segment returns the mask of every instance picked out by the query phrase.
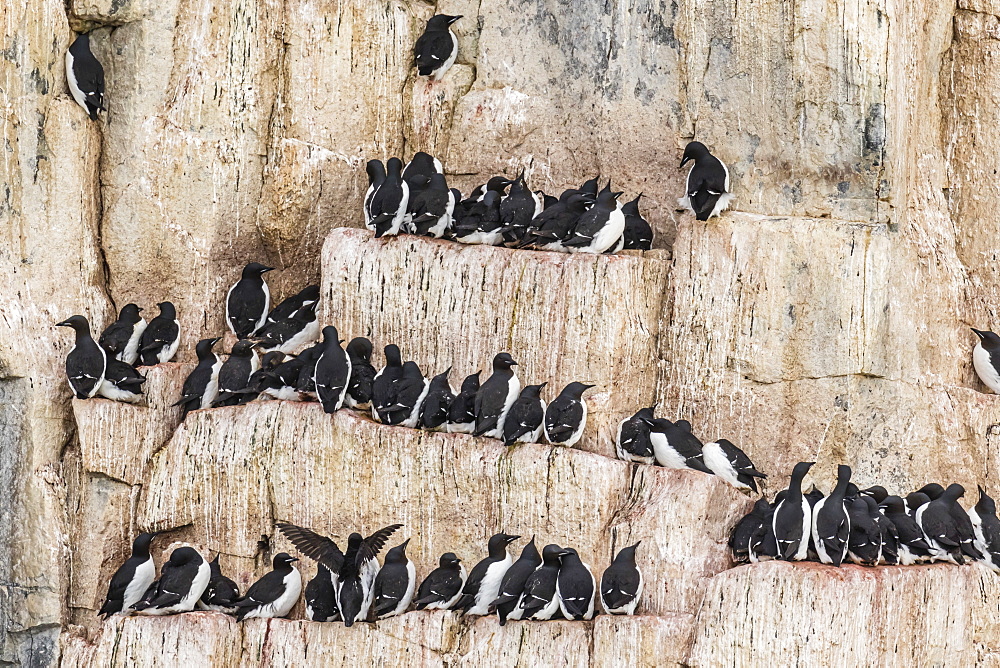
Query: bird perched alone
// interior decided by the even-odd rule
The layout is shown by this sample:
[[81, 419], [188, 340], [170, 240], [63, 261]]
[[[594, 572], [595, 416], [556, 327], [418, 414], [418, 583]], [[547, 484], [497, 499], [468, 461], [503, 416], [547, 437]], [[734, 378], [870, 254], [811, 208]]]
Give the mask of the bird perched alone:
[[125, 305], [121, 310], [118, 319], [106, 328], [99, 338], [98, 343], [113, 358], [131, 365], [137, 362], [140, 338], [147, 325], [140, 313], [142, 309], [135, 304], [130, 303]]
[[431, 77], [435, 81], [440, 80], [455, 62], [458, 52], [458, 38], [449, 27], [463, 16], [452, 16], [440, 14], [434, 16], [428, 20], [424, 32], [417, 40], [414, 47], [415, 62], [419, 75]]
[[644, 582], [642, 575], [636, 564], [635, 558], [637, 549], [640, 543], [624, 548], [616, 555], [608, 569], [602, 574], [600, 589], [600, 596], [603, 607], [608, 614], [619, 615], [633, 615], [636, 607], [643, 590]]
[[65, 367], [69, 384], [76, 398], [83, 399], [95, 397], [104, 381], [107, 365], [107, 353], [92, 339], [88, 320], [83, 315], [75, 315], [55, 325], [73, 328], [76, 341], [66, 357]]
[[301, 575], [292, 564], [299, 559], [283, 552], [275, 556], [272, 563], [273, 570], [265, 575], [251, 586], [244, 597], [234, 604], [238, 608], [237, 621], [253, 618], [279, 618], [287, 615], [297, 601], [302, 590]]
[[240, 339], [244, 339], [254, 334], [265, 324], [270, 308], [270, 293], [262, 274], [274, 269], [259, 263], [253, 262], [246, 265], [242, 271], [241, 279], [232, 286], [227, 294], [226, 305], [226, 320], [230, 330]]
[[105, 77], [103, 67], [97, 58], [91, 52], [89, 34], [79, 34], [67, 51], [65, 58], [67, 82], [73, 99], [81, 106], [92, 120], [97, 120], [99, 111], [106, 111], [104, 106], [105, 84]]
[[156, 535], [155, 531], [139, 534], [133, 542], [131, 555], [112, 576], [104, 602], [97, 616], [107, 617], [114, 614], [129, 614], [132, 607], [142, 599], [143, 595], [155, 579], [155, 565], [149, 550], [152, 541]]
[[973, 351], [973, 363], [976, 373], [982, 381], [992, 392], [1000, 394], [1000, 336], [991, 331], [971, 329], [979, 339]]
[[694, 140], [686, 146], [680, 166], [682, 168], [690, 161], [695, 161], [687, 176], [685, 195], [678, 200], [679, 206], [694, 213], [699, 221], [705, 221], [712, 217], [720, 215], [729, 205], [733, 197], [729, 190], [729, 174], [726, 165], [710, 153], [705, 145]]

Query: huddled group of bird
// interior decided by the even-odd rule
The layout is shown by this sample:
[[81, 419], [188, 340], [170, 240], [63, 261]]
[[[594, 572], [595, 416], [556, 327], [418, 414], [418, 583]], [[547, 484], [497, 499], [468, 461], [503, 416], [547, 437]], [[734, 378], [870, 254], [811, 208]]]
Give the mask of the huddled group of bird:
[[727, 439], [721, 438], [705, 444], [694, 435], [690, 423], [683, 419], [673, 422], [664, 418], [654, 418], [654, 407], [648, 407], [639, 410], [635, 415], [622, 421], [618, 426], [615, 442], [617, 456], [623, 460], [647, 465], [656, 464], [667, 468], [693, 470], [716, 475], [744, 493], [758, 493], [757, 480], [767, 478], [766, 474], [758, 471], [746, 453]]
[[[307, 619], [322, 622], [343, 621], [348, 628], [357, 622], [381, 620], [406, 612], [409, 608], [455, 610], [471, 616], [497, 613], [501, 626], [508, 620], [593, 619], [597, 597], [608, 614], [633, 614], [643, 590], [643, 579], [635, 560], [638, 543], [620, 550], [602, 575], [600, 584], [575, 549], [549, 544], [539, 553], [533, 536], [514, 561], [507, 547], [522, 537], [499, 532], [488, 539], [487, 555], [467, 574], [461, 560], [452, 551], [442, 554], [437, 565], [417, 587], [416, 567], [405, 554], [409, 539], [387, 551], [381, 567], [377, 557], [391, 535], [403, 525], [390, 525], [365, 538], [357, 532], [350, 535], [344, 552], [332, 539], [294, 524], [278, 523], [277, 528], [305, 555], [317, 563], [317, 573], [304, 588]], [[303, 592], [302, 577], [293, 564], [298, 559], [282, 551], [273, 558], [271, 571], [258, 580], [242, 596], [236, 583], [221, 573], [218, 556], [208, 563], [195, 548], [187, 545], [174, 549], [157, 576], [150, 549], [155, 533], [142, 533], [134, 541], [130, 558], [114, 573], [99, 615], [168, 615], [197, 609], [235, 614], [238, 619], [287, 617]]]
[[885, 488], [876, 485], [862, 490], [851, 482], [852, 469], [846, 465], [839, 465], [836, 485], [827, 496], [815, 488], [806, 493], [802, 492], [802, 482], [813, 462], [800, 462], [794, 466], [788, 488], [778, 493], [770, 504], [765, 498], [759, 499], [749, 514], [736, 523], [729, 544], [737, 561], [756, 562], [775, 559], [791, 561], [809, 560], [839, 566], [846, 561], [866, 566], [901, 565], [939, 561], [959, 564], [978, 560], [1000, 573], [1000, 526], [994, 501], [980, 486], [978, 503], [967, 512], [959, 503], [965, 492], [963, 485], [953, 483], [946, 488], [934, 482], [903, 497], [889, 494]]

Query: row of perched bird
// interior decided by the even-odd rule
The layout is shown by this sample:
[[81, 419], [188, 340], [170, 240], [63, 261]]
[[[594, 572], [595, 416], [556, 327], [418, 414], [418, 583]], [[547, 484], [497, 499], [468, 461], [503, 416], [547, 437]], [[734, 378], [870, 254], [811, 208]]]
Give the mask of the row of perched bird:
[[704, 445], [693, 433], [689, 421], [681, 419], [675, 422], [662, 418], [654, 418], [654, 407], [647, 407], [639, 410], [635, 415], [622, 421], [618, 426], [615, 442], [617, 456], [622, 460], [649, 465], [656, 464], [667, 468], [693, 470], [716, 475], [741, 491], [747, 493], [758, 493], [757, 479], [764, 479], [768, 475], [757, 470], [750, 458], [738, 447], [724, 437]]
[[[438, 566], [417, 586], [415, 565], [405, 556], [409, 539], [387, 551], [382, 567], [376, 558], [392, 534], [403, 525], [390, 525], [365, 538], [359, 533], [351, 533], [344, 553], [331, 538], [292, 524], [278, 523], [278, 527], [301, 552], [317, 562], [317, 574], [305, 587], [306, 617], [313, 621], [343, 621], [347, 627], [359, 621], [384, 619], [406, 612], [412, 605], [417, 610], [430, 609], [459, 610], [468, 615], [498, 614], [501, 626], [509, 619], [546, 620], [562, 617], [572, 620], [591, 619], [595, 613], [595, 601], [598, 595], [607, 614], [633, 614], [643, 589], [643, 579], [634, 559], [639, 543], [620, 550], [601, 577], [600, 589], [590, 567], [583, 563], [575, 549], [549, 544], [539, 554], [533, 537], [515, 562], [507, 547], [521, 537], [498, 532], [488, 540], [488, 554], [467, 575], [459, 557], [449, 551], [440, 557]], [[195, 548], [186, 545], [173, 550], [168, 561], [162, 565], [158, 579], [150, 549], [155, 533], [142, 533], [135, 539], [130, 557], [113, 575], [99, 615], [107, 617], [113, 614], [169, 615], [198, 609], [235, 614], [238, 620], [288, 616], [303, 590], [301, 576], [293, 564], [298, 559], [284, 552], [273, 557], [272, 569], [241, 595], [235, 582], [222, 574], [217, 557], [208, 563]]]
[[891, 495], [880, 485], [861, 490], [851, 482], [851, 467], [839, 465], [836, 485], [827, 497], [814, 487], [808, 494], [801, 491], [802, 481], [813, 463], [801, 462], [794, 467], [788, 489], [778, 493], [771, 504], [762, 497], [747, 516], [739, 521], [732, 532], [729, 544], [737, 560], [755, 562], [773, 559], [795, 561], [810, 560], [838, 566], [845, 561], [867, 566], [882, 564], [901, 565], [940, 561], [962, 564], [968, 560], [981, 561], [993, 570], [1000, 571], [1000, 524], [993, 499], [980, 487], [980, 498], [974, 508], [966, 512], [958, 501], [965, 493], [964, 487], [956, 483], [945, 488], [933, 482], [904, 497]]
[[622, 192], [613, 192], [609, 184], [599, 192], [597, 178], [591, 179], [578, 188], [565, 189], [558, 198], [528, 188], [523, 170], [514, 180], [498, 175], [473, 190], [464, 200], [458, 189], [448, 187], [440, 161], [425, 152], [417, 152], [405, 166], [399, 158], [391, 158], [384, 164], [379, 160], [370, 160], [366, 167], [369, 183], [364, 202], [364, 223], [380, 237], [406, 233], [453, 240], [461, 243], [538, 249], [565, 252], [612, 253], [622, 249], [650, 249], [653, 231], [637, 209], [641, 195], [626, 204], [617, 202]]

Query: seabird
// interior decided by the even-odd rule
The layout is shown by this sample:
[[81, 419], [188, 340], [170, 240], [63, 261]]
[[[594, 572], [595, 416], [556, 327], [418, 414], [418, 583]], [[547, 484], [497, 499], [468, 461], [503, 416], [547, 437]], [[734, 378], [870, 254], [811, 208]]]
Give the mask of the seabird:
[[428, 575], [421, 584], [414, 605], [417, 610], [428, 609], [451, 609], [461, 597], [466, 578], [465, 570], [459, 559], [453, 552], [443, 553], [439, 560], [439, 566]]
[[369, 181], [369, 186], [366, 192], [364, 203], [364, 212], [365, 224], [368, 229], [374, 231], [375, 227], [372, 223], [374, 217], [372, 214], [372, 203], [375, 192], [381, 187], [386, 178], [386, 173], [385, 166], [380, 160], [374, 159], [368, 161], [366, 165], [366, 171]]
[[509, 544], [521, 537], [516, 535], [509, 535], [502, 532], [493, 535], [488, 542], [488, 556], [479, 562], [471, 571], [463, 589], [462, 598], [456, 606], [462, 608], [467, 615], [489, 615], [491, 603], [497, 599], [501, 583], [504, 575], [512, 564], [512, 559], [507, 549]]
[[477, 392], [474, 407], [476, 421], [474, 435], [501, 439], [507, 414], [517, 397], [520, 389], [520, 382], [512, 368], [518, 364], [508, 353], [503, 352], [496, 355], [493, 360], [493, 373], [481, 386]]
[[773, 530], [777, 545], [778, 557], [784, 560], [806, 560], [811, 532], [811, 510], [801, 491], [802, 480], [815, 462], [800, 462], [795, 465], [785, 497], [776, 507], [773, 518]]
[[570, 196], [545, 210], [536, 218], [532, 222], [525, 234], [520, 247], [531, 245], [543, 250], [558, 252], [568, 252], [567, 248], [563, 245], [563, 241], [569, 238], [579, 221], [593, 201], [588, 195], [577, 192], [573, 192]]
[[219, 375], [223, 362], [213, 351], [213, 346], [221, 339], [217, 337], [200, 340], [196, 347], [198, 364], [185, 380], [182, 389], [182, 398], [173, 406], [181, 406], [184, 417], [190, 410], [209, 408], [214, 402], [218, 395]]
[[131, 364], [112, 358], [107, 360], [107, 364], [104, 378], [98, 390], [98, 395], [112, 400], [130, 403], [136, 403], [142, 399], [142, 385], [146, 379]]
[[413, 217], [411, 224], [415, 234], [441, 239], [450, 230], [456, 202], [454, 193], [448, 189], [444, 175], [439, 173], [428, 176], [421, 175], [419, 178], [426, 181], [425, 186], [417, 193], [411, 196], [409, 207]]
[[754, 534], [766, 524], [770, 523], [773, 512], [766, 498], [760, 497], [749, 513], [739, 520], [731, 532], [728, 544], [732, 551], [736, 562], [748, 562], [750, 558], [750, 543]]
[[704, 464], [711, 471], [719, 477], [738, 489], [747, 493], [758, 493], [756, 478], [767, 478], [766, 474], [759, 472], [746, 454], [739, 448], [726, 439], [718, 439], [717, 441], [706, 444], [702, 447]]
[[705, 221], [712, 217], [720, 215], [728, 206], [733, 196], [729, 191], [729, 173], [724, 163], [710, 153], [705, 145], [694, 140], [686, 146], [681, 163], [680, 168], [690, 161], [695, 161], [687, 176], [685, 196], [678, 200], [679, 206], [694, 213], [699, 221]]
[[309, 285], [296, 294], [287, 298], [274, 307], [268, 315], [265, 324], [277, 322], [294, 318], [297, 312], [306, 307], [317, 304], [320, 296], [320, 287], [317, 285]]
[[509, 194], [502, 199], [499, 206], [500, 221], [502, 226], [501, 234], [506, 245], [512, 245], [521, 241], [525, 234], [533, 218], [541, 212], [542, 208], [534, 193], [529, 189], [524, 179], [524, 170], [512, 183]]
[[106, 111], [104, 104], [105, 84], [104, 71], [101, 64], [90, 50], [89, 34], [79, 34], [66, 52], [65, 58], [67, 82], [73, 99], [86, 111], [91, 120], [97, 120], [99, 111]]
[[162, 567], [156, 592], [150, 601], [136, 604], [133, 608], [142, 615], [158, 616], [191, 611], [203, 594], [209, 583], [211, 572], [210, 566], [194, 548], [185, 546], [175, 549], [171, 554], [170, 558]]
[[210, 571], [209, 583], [196, 605], [197, 609], [235, 614], [237, 610], [236, 603], [240, 598], [239, 589], [235, 582], [222, 574], [219, 562], [220, 555], [219, 554], [209, 563]]
[[850, 518], [844, 500], [852, 472], [849, 466], [839, 464], [837, 485], [830, 495], [819, 500], [813, 508], [811, 530], [813, 544], [821, 563], [840, 566], [846, 555], [851, 532]]
[[547, 620], [552, 618], [560, 609], [559, 595], [557, 590], [562, 548], [554, 543], [544, 546], [542, 553], [542, 565], [532, 572], [525, 584], [524, 591], [518, 603], [517, 610], [520, 619], [529, 620]]
[[775, 496], [775, 500], [764, 509], [762, 515], [763, 521], [752, 533], [749, 543], [749, 562], [754, 563], [770, 560], [777, 559], [779, 555], [773, 524], [774, 513], [777, 507], [787, 494], [787, 490], [783, 490]]
[[995, 502], [980, 485], [979, 488], [979, 499], [976, 505], [968, 511], [975, 535], [974, 547], [982, 554], [981, 561], [991, 569], [1000, 573], [1000, 520], [997, 519]]
[[993, 393], [1000, 394], [1000, 336], [991, 331], [973, 329], [979, 340], [973, 350], [973, 363], [976, 373], [982, 381]]
[[141, 336], [147, 325], [140, 313], [142, 309], [135, 304], [129, 303], [121, 309], [118, 319], [106, 328], [99, 338], [98, 343], [113, 358], [131, 365], [137, 361]]
[[898, 538], [897, 550], [899, 563], [903, 565], [911, 565], [915, 563], [928, 560], [931, 555], [931, 548], [927, 543], [922, 531], [912, 516], [906, 512], [904, 500], [898, 496], [888, 496], [881, 502], [880, 506], [885, 516], [895, 527]]
[[157, 304], [160, 313], [151, 320], [141, 335], [139, 351], [141, 365], [150, 366], [171, 361], [179, 348], [180, 328], [174, 305], [168, 301]]
[[419, 419], [418, 423], [421, 428], [433, 431], [440, 431], [445, 430], [450, 407], [454, 400], [454, 393], [449, 383], [448, 377], [451, 371], [451, 367], [444, 372], [437, 375], [430, 381], [425, 399], [421, 403]]
[[612, 192], [609, 187], [600, 193], [595, 204], [580, 217], [572, 233], [562, 244], [572, 252], [601, 254], [616, 244], [623, 235], [625, 224], [625, 217], [617, 200], [622, 192]]
[[622, 549], [615, 557], [610, 566], [602, 575], [600, 589], [600, 595], [603, 608], [608, 614], [619, 615], [633, 615], [636, 607], [643, 590], [644, 583], [642, 575], [636, 564], [635, 555], [640, 542], [633, 545]]
[[339, 611], [336, 606], [336, 595], [337, 577], [323, 564], [317, 562], [317, 573], [306, 585], [304, 595], [306, 606], [306, 617], [311, 621], [324, 622], [335, 621], [340, 618]]
[[374, 192], [370, 204], [370, 212], [372, 216], [371, 227], [375, 230], [375, 238], [398, 235], [401, 229], [407, 210], [409, 198], [409, 185], [401, 178], [402, 162], [394, 157], [388, 160], [386, 178], [378, 189]]
[[334, 326], [326, 326], [323, 330], [323, 347], [315, 367], [314, 376], [314, 383], [318, 399], [322, 403], [324, 412], [333, 413], [340, 409], [344, 404], [348, 385], [351, 375], [351, 364], [349, 356], [342, 347], [337, 330]]
[[878, 532], [880, 542], [879, 563], [890, 565], [895, 565], [899, 563], [898, 549], [899, 543], [899, 537], [895, 526], [882, 514], [874, 497], [867, 495], [861, 497], [867, 505], [869, 516], [874, 523]]
[[448, 421], [446, 425], [446, 431], [450, 433], [463, 433], [472, 434], [475, 430], [476, 415], [475, 404], [480, 387], [480, 372], [478, 371], [464, 379], [460, 390], [449, 408]]
[[850, 532], [847, 556], [853, 562], [860, 565], [873, 566], [877, 564], [881, 555], [881, 535], [877, 525], [870, 515], [867, 502], [864, 497], [858, 497], [847, 503], [850, 522]]
[[376, 372], [370, 361], [373, 348], [370, 340], [364, 337], [356, 337], [349, 342], [346, 350], [351, 366], [351, 375], [344, 401], [345, 406], [365, 411], [369, 408], [372, 392], [372, 387]]
[[105, 618], [114, 614], [128, 614], [133, 606], [139, 602], [155, 578], [155, 565], [149, 550], [152, 541], [157, 534], [154, 532], [140, 533], [133, 542], [131, 555], [113, 575], [109, 584], [106, 598], [97, 615]]
[[372, 417], [375, 421], [382, 422], [380, 411], [385, 410], [395, 403], [396, 384], [402, 379], [403, 371], [403, 364], [399, 348], [394, 344], [388, 344], [384, 349], [385, 365], [376, 373], [372, 383], [371, 402]]
[[510, 446], [516, 443], [538, 443], [541, 439], [546, 409], [546, 404], [540, 397], [540, 393], [546, 382], [538, 385], [528, 385], [522, 389], [519, 396], [512, 405], [504, 422], [502, 437], [505, 446]]
[[643, 196], [641, 192], [636, 198], [624, 204], [621, 210], [625, 218], [624, 238], [623, 249], [651, 250], [652, 246], [653, 234], [651, 227], [638, 211], [638, 203]]
[[689, 469], [711, 474], [711, 470], [705, 465], [701, 441], [692, 434], [690, 423], [686, 420], [679, 420], [675, 423], [663, 418], [656, 418], [650, 421], [650, 437], [657, 463], [664, 467], [678, 469]]
[[522, 611], [516, 607], [524, 591], [525, 585], [529, 576], [542, 564], [542, 559], [536, 548], [534, 536], [531, 540], [523, 549], [519, 557], [507, 570], [501, 582], [497, 597], [493, 602], [491, 607], [495, 608], [498, 615], [500, 625], [504, 626], [508, 619], [519, 619]]
[[572, 548], [565, 548], [560, 553], [560, 568], [557, 580], [557, 592], [560, 603], [560, 608], [565, 618], [569, 620], [592, 620], [595, 610], [595, 597], [597, 586], [595, 578], [590, 568], [580, 558], [576, 550]]
[[406, 611], [412, 601], [416, 585], [416, 576], [414, 564], [407, 557], [405, 552], [409, 539], [388, 550], [385, 556], [384, 563], [374, 580], [372, 609], [375, 619], [379, 620], [398, 615]]
[[249, 340], [239, 340], [233, 347], [229, 356], [221, 366], [218, 378], [218, 394], [212, 405], [215, 407], [239, 405], [253, 399], [242, 392], [247, 386], [250, 378], [260, 367], [260, 358], [255, 350], [256, 342]]
[[251, 586], [244, 597], [234, 604], [239, 610], [236, 617], [237, 621], [255, 618], [278, 618], [285, 617], [295, 605], [302, 590], [302, 582], [300, 573], [292, 564], [299, 559], [283, 552], [274, 556], [272, 564], [273, 570], [266, 574]]
[[92, 398], [98, 393], [105, 378], [107, 363], [107, 353], [92, 339], [88, 320], [83, 315], [75, 315], [55, 325], [70, 327], [75, 331], [75, 343], [67, 355], [65, 365], [68, 380], [75, 397], [81, 399]]
[[292, 354], [303, 346], [313, 343], [317, 338], [320, 330], [315, 311], [317, 304], [313, 302], [296, 311], [292, 317], [274, 322], [267, 322], [253, 338], [257, 341], [261, 350], [265, 352], [279, 351], [285, 354]]
[[566, 386], [560, 393], [545, 409], [544, 430], [546, 439], [550, 444], [568, 447], [573, 447], [581, 438], [587, 422], [587, 402], [582, 396], [585, 391], [596, 386], [573, 381]]
[[654, 407], [649, 407], [641, 409], [631, 417], [624, 420], [619, 424], [615, 441], [616, 451], [618, 458], [627, 461], [650, 465], [655, 463], [649, 422], [654, 419]]
[[242, 272], [241, 279], [234, 284], [227, 293], [226, 306], [226, 320], [230, 330], [241, 340], [255, 334], [265, 324], [270, 307], [270, 295], [268, 287], [263, 278], [263, 274], [274, 269], [256, 262], [252, 262], [246, 265]]
[[435, 81], [440, 80], [456, 60], [458, 52], [458, 38], [449, 26], [462, 17], [461, 15], [451, 16], [442, 14], [438, 14], [428, 20], [424, 32], [417, 40], [414, 47], [415, 64], [419, 75], [431, 77]]

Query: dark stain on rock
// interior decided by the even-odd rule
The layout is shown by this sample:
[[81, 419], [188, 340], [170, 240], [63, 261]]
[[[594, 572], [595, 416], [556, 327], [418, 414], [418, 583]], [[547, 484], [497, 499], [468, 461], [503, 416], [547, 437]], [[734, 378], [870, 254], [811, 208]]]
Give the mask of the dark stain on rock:
[[866, 152], [881, 154], [885, 145], [886, 135], [885, 104], [881, 103], [872, 103], [869, 108], [865, 123], [864, 138], [864, 148]]

